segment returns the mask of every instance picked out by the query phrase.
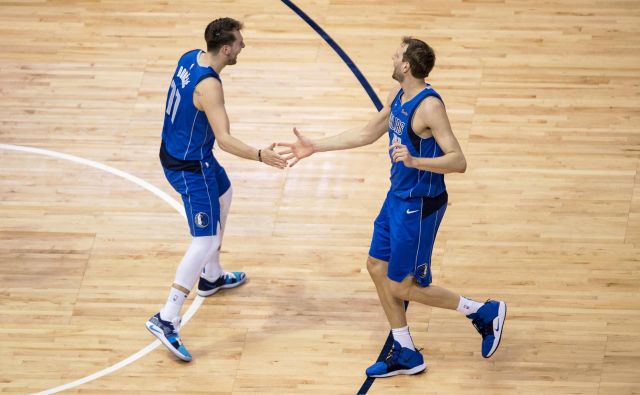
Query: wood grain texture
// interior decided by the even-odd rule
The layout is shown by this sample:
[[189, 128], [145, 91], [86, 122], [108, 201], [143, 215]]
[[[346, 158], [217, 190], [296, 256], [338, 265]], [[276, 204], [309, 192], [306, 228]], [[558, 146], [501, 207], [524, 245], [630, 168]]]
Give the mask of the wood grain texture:
[[[438, 60], [430, 81], [444, 97], [453, 127], [469, 162], [467, 173], [447, 176], [450, 204], [439, 233], [433, 257], [434, 282], [476, 299], [501, 298], [509, 302], [509, 317], [500, 350], [488, 361], [480, 356], [480, 337], [461, 314], [411, 304], [408, 317], [417, 346], [423, 347], [429, 371], [423, 375], [376, 380], [369, 394], [640, 394], [640, 13], [639, 1], [534, 1], [530, 0], [397, 2], [328, 0], [295, 2], [321, 25], [353, 59], [382, 99], [393, 85], [391, 56], [404, 34], [426, 39], [436, 50]], [[311, 136], [330, 135], [365, 123], [376, 110], [350, 71], [317, 34], [280, 2], [242, 1], [195, 2], [43, 1], [0, 2], [0, 142], [50, 149], [105, 163], [144, 179], [178, 198], [164, 178], [157, 157], [168, 80], [181, 53], [203, 46], [203, 28], [215, 17], [231, 16], [244, 21], [245, 48], [236, 64], [222, 73], [233, 134], [256, 147], [291, 139], [294, 125]], [[369, 147], [314, 156], [283, 172], [215, 150], [234, 185], [234, 198], [223, 245], [222, 263], [228, 270], [246, 270], [249, 284], [208, 299], [181, 333], [195, 360], [189, 364], [179, 363], [161, 348], [115, 373], [71, 390], [67, 393], [353, 394], [364, 380], [364, 369], [374, 361], [389, 330], [365, 266], [373, 222], [388, 187], [388, 162], [384, 138]], [[31, 393], [69, 382], [120, 361], [153, 341], [142, 324], [164, 301], [176, 267], [189, 242], [187, 224], [171, 207], [141, 188], [115, 176], [71, 162], [30, 154], [0, 150], [0, 391], [4, 393]]]

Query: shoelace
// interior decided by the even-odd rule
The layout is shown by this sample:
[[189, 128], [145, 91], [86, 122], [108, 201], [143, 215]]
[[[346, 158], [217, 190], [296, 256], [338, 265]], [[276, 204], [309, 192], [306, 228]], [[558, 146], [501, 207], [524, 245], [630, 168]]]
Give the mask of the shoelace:
[[[385, 362], [389, 368], [399, 365], [400, 351], [401, 350], [396, 350], [394, 346], [392, 346], [387, 355], [385, 359]], [[417, 352], [420, 352], [424, 349], [422, 348], [418, 349], [417, 348]]]
[[492, 325], [489, 325], [482, 323], [479, 317], [476, 318], [472, 320], [472, 324], [480, 334], [481, 334], [483, 338], [491, 334], [492, 329]]
[[179, 337], [179, 333], [181, 321], [181, 319], [180, 319], [175, 322], [175, 323], [171, 321], [167, 321], [170, 325], [171, 330], [172, 328], [172, 332], [170, 333], [174, 334]]
[[164, 332], [165, 336], [170, 336], [168, 335], [174, 334], [179, 337], [179, 331], [181, 322], [180, 318], [175, 324], [171, 321], [165, 321], [161, 319], [163, 318], [158, 317], [156, 322], [157, 324], [160, 328]]
[[393, 347], [393, 344], [387, 355], [385, 359], [385, 363], [390, 367], [395, 365], [398, 363], [399, 355], [399, 350], [396, 350], [394, 345]]
[[172, 322], [172, 324], [174, 328], [174, 333], [178, 336], [179, 336], [179, 332], [181, 328], [181, 319], [176, 322], [178, 323], [173, 324]]

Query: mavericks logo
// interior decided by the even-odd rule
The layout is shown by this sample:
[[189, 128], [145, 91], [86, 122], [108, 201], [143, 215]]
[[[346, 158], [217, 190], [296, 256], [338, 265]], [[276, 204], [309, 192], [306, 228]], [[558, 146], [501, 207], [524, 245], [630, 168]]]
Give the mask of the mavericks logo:
[[201, 228], [205, 228], [207, 227], [209, 223], [209, 219], [207, 214], [203, 212], [200, 212], [195, 215], [194, 219], [194, 223], [197, 227]]
[[416, 275], [420, 277], [420, 278], [424, 278], [427, 276], [428, 272], [428, 265], [425, 263], [420, 265], [416, 268]]

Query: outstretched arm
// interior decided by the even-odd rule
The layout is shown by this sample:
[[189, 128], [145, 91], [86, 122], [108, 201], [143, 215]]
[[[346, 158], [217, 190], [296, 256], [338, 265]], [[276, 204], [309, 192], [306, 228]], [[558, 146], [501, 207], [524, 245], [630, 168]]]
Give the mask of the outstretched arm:
[[387, 132], [390, 110], [389, 110], [391, 102], [397, 93], [399, 89], [397, 88], [389, 94], [387, 101], [387, 105], [370, 120], [364, 127], [351, 129], [333, 136], [313, 140], [303, 136], [296, 128], [292, 129], [298, 140], [293, 143], [278, 143], [279, 146], [287, 147], [279, 154], [286, 155], [283, 159], [288, 160], [293, 159], [289, 164], [291, 167], [301, 159], [309, 156], [314, 153], [320, 152], [349, 149], [371, 144], [377, 140]]
[[206, 78], [197, 84], [194, 94], [194, 103], [198, 109], [205, 112], [220, 148], [225, 151], [242, 158], [255, 160], [259, 160], [273, 167], [282, 168], [286, 167], [286, 161], [279, 155], [273, 151], [274, 145], [261, 150], [256, 149], [248, 145], [231, 135], [229, 121], [224, 104], [224, 97], [222, 85], [217, 79], [211, 78]]

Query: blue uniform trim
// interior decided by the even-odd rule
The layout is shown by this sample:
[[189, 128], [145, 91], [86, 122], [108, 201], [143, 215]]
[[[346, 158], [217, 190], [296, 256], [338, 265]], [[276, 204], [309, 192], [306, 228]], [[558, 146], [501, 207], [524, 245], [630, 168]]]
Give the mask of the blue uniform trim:
[[185, 171], [193, 173], [197, 173], [201, 171], [201, 166], [200, 161], [194, 160], [181, 160], [173, 157], [167, 152], [164, 141], [162, 142], [159, 155], [161, 163], [164, 168], [176, 171]]
[[[351, 70], [361, 84], [372, 101], [378, 112], [384, 107], [380, 100], [375, 93], [366, 79], [352, 61], [333, 39], [316, 23], [305, 13], [291, 1], [287, 0], [280, 0], [312, 27], [334, 50]], [[390, 331], [377, 359], [378, 363], [384, 360], [390, 349], [393, 344], [393, 337]], [[365, 395], [371, 387], [375, 380], [373, 377], [367, 377], [358, 391], [357, 395]], [[404, 301], [405, 311], [408, 307], [409, 302]]]
[[199, 160], [210, 159], [215, 141], [215, 136], [211, 131], [206, 114], [198, 109], [193, 102], [193, 96], [196, 86], [203, 80], [207, 78], [214, 78], [221, 82], [220, 76], [214, 69], [208, 66], [203, 66], [198, 63], [198, 56], [204, 52], [196, 49], [184, 53], [180, 58], [170, 82], [169, 88], [167, 92], [166, 108], [162, 134], [162, 140], [165, 145], [166, 152], [175, 158], [186, 160]]
[[420, 100], [419, 104], [414, 106], [409, 114], [407, 126], [409, 137], [414, 147], [417, 151], [421, 151], [421, 144], [423, 140], [427, 140], [434, 137], [432, 137], [425, 139], [422, 138], [415, 133], [412, 127], [412, 121], [416, 111], [419, 107], [420, 103], [424, 100], [429, 97], [435, 97], [441, 101], [444, 104], [439, 94], [438, 95], [434, 90], [433, 94], [428, 94]]
[[221, 79], [220, 79], [219, 75], [218, 75], [214, 73], [211, 73], [207, 74], [200, 76], [196, 82], [196, 87], [198, 83], [207, 78], [213, 78], [217, 80], [221, 83], [222, 83]]
[[220, 216], [219, 197], [229, 189], [230, 182], [224, 169], [219, 164], [212, 153], [215, 137], [205, 113], [197, 109], [193, 101], [194, 88], [205, 78], [214, 78], [221, 82], [219, 75], [213, 68], [198, 64], [198, 56], [204, 52], [198, 49], [184, 53], [179, 60], [171, 80], [167, 96], [161, 146], [159, 156], [166, 177], [172, 186], [182, 197], [191, 235], [195, 237], [216, 235]]
[[230, 182], [223, 168], [212, 158], [213, 162], [209, 161], [202, 161], [200, 172], [177, 171], [164, 168], [164, 172], [167, 179], [176, 191], [181, 194], [191, 235], [195, 237], [216, 235], [218, 223], [220, 219], [220, 205], [219, 198], [230, 188]]
[[[421, 139], [414, 131], [412, 127], [412, 121], [413, 117], [419, 106], [419, 102], [412, 110], [409, 115], [409, 122], [407, 126], [408, 126], [409, 133]], [[434, 97], [441, 101], [444, 106], [444, 102], [441, 97], [437, 92], [433, 91], [426, 94], [420, 101], [421, 104], [421, 102], [429, 97]]]
[[446, 209], [447, 197], [446, 191], [434, 198], [427, 197], [408, 199], [401, 198], [389, 191], [378, 216], [376, 217], [369, 255], [377, 259], [388, 262], [387, 278], [400, 283], [408, 276], [412, 275], [420, 286], [425, 287], [431, 283], [431, 255], [438, 228]]
[[[435, 97], [441, 101], [440, 95], [427, 84], [425, 88], [408, 101], [402, 104], [403, 89], [399, 90], [391, 105], [388, 133], [390, 145], [398, 141], [407, 147], [413, 157], [432, 158], [444, 155], [433, 136], [428, 138], [422, 138], [415, 133], [411, 126], [412, 120], [416, 110], [427, 97]], [[392, 152], [390, 152], [391, 168], [391, 189], [399, 198], [406, 199], [426, 196], [433, 197], [440, 194], [446, 190], [443, 174], [406, 167], [402, 162], [392, 162]]]

